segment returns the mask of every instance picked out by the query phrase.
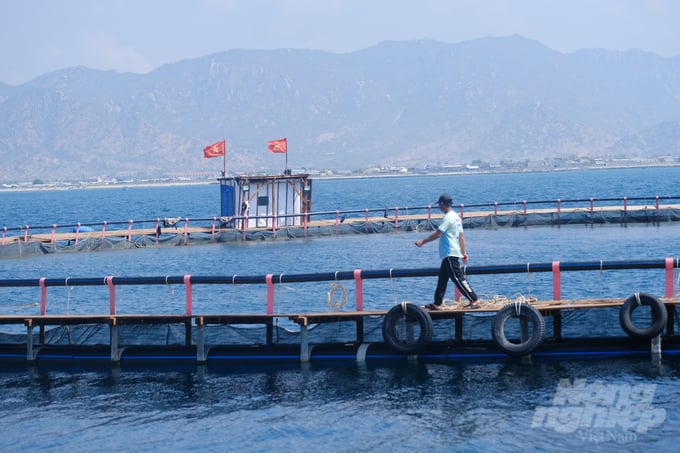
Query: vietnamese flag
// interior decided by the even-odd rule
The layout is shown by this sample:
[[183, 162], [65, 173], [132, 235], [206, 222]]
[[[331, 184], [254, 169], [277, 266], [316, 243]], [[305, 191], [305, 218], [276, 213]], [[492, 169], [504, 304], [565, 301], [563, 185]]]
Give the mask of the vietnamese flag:
[[226, 151], [226, 143], [224, 140], [208, 146], [203, 149], [205, 159], [206, 158], [211, 158], [215, 157], [224, 156]]
[[287, 138], [281, 138], [283, 139], [273, 140], [268, 142], [268, 149], [269, 153], [287, 153]]

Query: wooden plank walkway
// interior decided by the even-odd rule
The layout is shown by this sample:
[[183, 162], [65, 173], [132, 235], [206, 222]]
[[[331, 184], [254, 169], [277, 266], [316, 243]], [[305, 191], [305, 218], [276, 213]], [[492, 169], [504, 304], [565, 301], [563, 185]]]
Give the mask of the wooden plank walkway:
[[[80, 315], [0, 315], [0, 324], [16, 324], [29, 326], [52, 325], [100, 324], [118, 325], [127, 324], [156, 324], [193, 322], [197, 325], [263, 324], [268, 324], [277, 319], [288, 319], [301, 325], [350, 321], [365, 317], [383, 317], [389, 310], [330, 312], [283, 313], [269, 314], [195, 314], [191, 315], [177, 314], [124, 314], [108, 315], [104, 314]], [[622, 307], [625, 301], [622, 297], [609, 299], [549, 300], [532, 301], [527, 303], [540, 311]], [[466, 308], [467, 302], [448, 303], [443, 310], [429, 311], [436, 314], [463, 313], [496, 312], [508, 304], [512, 304], [516, 300], [481, 300], [480, 308], [472, 309]], [[658, 298], [664, 305], [680, 305], [680, 298]]]

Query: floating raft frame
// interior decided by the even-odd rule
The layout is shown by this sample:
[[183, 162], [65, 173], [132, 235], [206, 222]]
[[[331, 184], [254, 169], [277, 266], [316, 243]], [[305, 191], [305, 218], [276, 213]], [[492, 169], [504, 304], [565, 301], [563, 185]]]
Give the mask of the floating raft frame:
[[[0, 344], [0, 362], [100, 362], [150, 364], [154, 362], [177, 362], [199, 364], [226, 364], [337, 361], [398, 360], [410, 359], [429, 360], [451, 360], [507, 357], [506, 353], [487, 340], [464, 340], [463, 335], [466, 317], [474, 313], [498, 311], [499, 306], [489, 305], [476, 310], [456, 308], [430, 312], [433, 322], [453, 318], [455, 325], [455, 336], [449, 340], [433, 342], [418, 354], [404, 354], [393, 350], [385, 342], [364, 342], [364, 321], [368, 318], [383, 318], [387, 311], [376, 311], [263, 315], [249, 314], [218, 315], [90, 315], [0, 316], [0, 324], [25, 325], [27, 342], [23, 345]], [[553, 334], [530, 355], [539, 357], [624, 355], [635, 354], [680, 354], [680, 333], [675, 328], [677, 299], [662, 299], [668, 313], [665, 334], [650, 340], [626, 337], [563, 338], [561, 334], [562, 311], [622, 307], [624, 299], [597, 299], [599, 300], [543, 301], [530, 304], [551, 320]], [[183, 345], [126, 345], [119, 342], [119, 327], [129, 325], [151, 325], [155, 324], [182, 325], [186, 330], [187, 342]], [[74, 326], [83, 325], [107, 325], [110, 330], [110, 345], [53, 345], [41, 343], [47, 326]], [[222, 326], [247, 324], [266, 326], [266, 336], [260, 344], [207, 344], [203, 328], [210, 325]], [[355, 327], [355, 338], [347, 342], [318, 344], [311, 341], [307, 327], [326, 323], [353, 323]], [[276, 344], [272, 338], [277, 319], [291, 320], [300, 326], [300, 344]]]
[[[90, 250], [112, 248], [188, 245], [209, 242], [235, 242], [253, 240], [337, 235], [350, 233], [365, 234], [398, 231], [429, 230], [438, 225], [442, 215], [431, 206], [419, 206], [272, 215], [198, 218], [163, 218], [93, 223], [79, 223], [64, 225], [3, 227], [0, 236], [0, 256], [16, 256], [74, 250]], [[680, 221], [680, 204], [673, 204], [680, 196], [658, 197], [654, 197], [532, 201], [459, 205], [457, 209], [463, 220], [465, 228], [490, 228], [544, 226], [648, 223], [653, 224]], [[267, 225], [263, 227], [248, 227], [253, 224]], [[618, 205], [599, 203], [611, 203], [618, 200]]]
[[[452, 323], [451, 330], [444, 339], [434, 339], [414, 354], [396, 350], [387, 342], [376, 338], [375, 330], [398, 304], [387, 310], [363, 310], [363, 287], [367, 280], [437, 276], [438, 269], [417, 269], [359, 270], [330, 273], [247, 276], [179, 276], [91, 278], [0, 280], [0, 288], [37, 287], [41, 293], [40, 314], [0, 314], [0, 326], [23, 326], [25, 334], [12, 334], [13, 341], [0, 341], [0, 362], [27, 363], [38, 362], [156, 364], [179, 362], [185, 364], [267, 364], [332, 361], [427, 360], [490, 359], [507, 357], [507, 353], [491, 340], [470, 338], [466, 334], [470, 323], [481, 317], [493, 317], [510, 305], [532, 307], [544, 319], [550, 319], [550, 335], [530, 354], [536, 357], [621, 355], [626, 354], [680, 354], [680, 325], [676, 307], [680, 302], [676, 294], [675, 273], [680, 267], [680, 260], [672, 258], [662, 260], [561, 263], [557, 262], [468, 268], [468, 274], [500, 274], [534, 272], [551, 272], [553, 279], [553, 298], [549, 300], [484, 300], [480, 309], [466, 309], [461, 302], [455, 302], [446, 309], [428, 312], [434, 327], [443, 322]], [[599, 310], [624, 309], [631, 298], [565, 300], [561, 298], [561, 274], [567, 271], [632, 270], [630, 269], [659, 269], [665, 274], [665, 297], [655, 299], [664, 312], [659, 329], [652, 337], [626, 336], [621, 330], [611, 335], [569, 337], [563, 334], [563, 313], [585, 312], [594, 314]], [[274, 284], [337, 281], [354, 280], [356, 290], [354, 311], [274, 313]], [[199, 284], [215, 285], [264, 284], [267, 288], [266, 313], [194, 313], [192, 306], [192, 287]], [[130, 285], [146, 286], [184, 284], [186, 289], [185, 314], [121, 314], [117, 312], [115, 286]], [[46, 314], [47, 288], [62, 286], [103, 286], [109, 288], [109, 314]], [[255, 331], [263, 337], [248, 341], [215, 341], [209, 331], [222, 330], [245, 325], [264, 327]], [[71, 343], [70, 336], [78, 326], [92, 326], [109, 331], [106, 340], [93, 343]], [[167, 341], [161, 344], [147, 337], [156, 326], [168, 331], [172, 326], [182, 332], [180, 341]], [[315, 335], [314, 329], [322, 325], [344, 326], [341, 340], [325, 341]], [[300, 329], [292, 342], [278, 341], [282, 320], [297, 325]], [[127, 341], [121, 331], [130, 327], [138, 328], [144, 333], [143, 340]], [[60, 329], [69, 336], [69, 341], [49, 341], [47, 328]], [[641, 306], [640, 293], [635, 294]], [[653, 309], [652, 322], [656, 323]]]

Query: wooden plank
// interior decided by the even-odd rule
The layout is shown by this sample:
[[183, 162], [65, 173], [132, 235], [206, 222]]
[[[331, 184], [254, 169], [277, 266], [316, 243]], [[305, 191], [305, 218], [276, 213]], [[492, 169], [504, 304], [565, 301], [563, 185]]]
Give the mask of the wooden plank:
[[224, 314], [220, 315], [195, 315], [194, 317], [198, 326], [213, 324], [213, 325], [246, 324], [271, 324], [277, 318], [286, 317], [290, 316], [288, 315], [249, 314]]
[[372, 316], [384, 316], [387, 311], [363, 311], [361, 312], [339, 312], [317, 313], [296, 314], [288, 316], [289, 319], [297, 324], [305, 326], [311, 324], [354, 321]]

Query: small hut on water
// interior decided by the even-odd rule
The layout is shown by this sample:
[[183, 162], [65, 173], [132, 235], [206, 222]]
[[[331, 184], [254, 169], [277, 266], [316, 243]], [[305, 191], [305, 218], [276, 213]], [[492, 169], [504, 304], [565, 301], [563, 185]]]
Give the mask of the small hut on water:
[[285, 174], [273, 176], [243, 176], [218, 178], [220, 183], [221, 203], [221, 217], [229, 219], [235, 217], [242, 218], [238, 225], [233, 221], [229, 221], [230, 226], [244, 228], [262, 227], [266, 228], [301, 225], [304, 220], [303, 214], [311, 213], [312, 206], [312, 181], [308, 174], [291, 174], [288, 170]]

